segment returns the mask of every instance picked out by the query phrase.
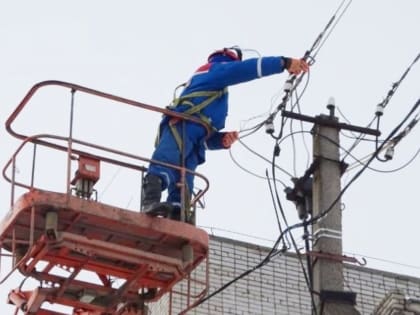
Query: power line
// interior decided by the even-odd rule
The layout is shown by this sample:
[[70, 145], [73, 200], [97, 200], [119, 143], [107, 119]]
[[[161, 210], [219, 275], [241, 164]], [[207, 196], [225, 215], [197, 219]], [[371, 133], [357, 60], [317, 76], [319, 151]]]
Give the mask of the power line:
[[[406, 69], [398, 81], [394, 82], [391, 86], [391, 89], [388, 91], [386, 96], [383, 101], [378, 104], [377, 107], [375, 114], [375, 117], [369, 122], [367, 126], [368, 128], [373, 124], [376, 119], [377, 121], [377, 128], [379, 131], [380, 118], [383, 114], [384, 109], [388, 104], [395, 93], [398, 89], [400, 85], [404, 80], [411, 69], [414, 65], [420, 58], [420, 53], [418, 53], [418, 54]], [[350, 148], [349, 151], [350, 152], [357, 146], [364, 137], [364, 136], [361, 135], [360, 137], [356, 139], [356, 140]], [[376, 140], [378, 144], [379, 141], [378, 136]]]
[[[347, 255], [363, 257], [363, 258], [377, 261], [391, 264], [397, 266], [405, 267], [420, 270], [420, 265], [409, 264], [398, 261], [367, 255], [362, 253], [352, 252], [342, 252]], [[217, 227], [213, 226], [203, 226], [197, 225], [198, 227], [209, 230], [211, 231], [212, 235], [216, 235], [213, 231], [218, 231], [227, 233], [240, 236], [244, 236], [252, 239], [267, 242], [274, 243], [275, 241], [274, 239], [266, 238], [254, 235], [231, 230]]]

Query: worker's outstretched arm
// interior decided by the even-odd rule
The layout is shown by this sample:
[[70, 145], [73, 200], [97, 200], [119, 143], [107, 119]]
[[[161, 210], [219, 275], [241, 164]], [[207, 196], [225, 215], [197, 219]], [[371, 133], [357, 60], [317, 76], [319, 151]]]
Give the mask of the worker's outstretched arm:
[[298, 75], [309, 70], [309, 65], [304, 61], [305, 60], [285, 57], [263, 57], [259, 58], [254, 58], [241, 61], [216, 63], [210, 65], [208, 72], [196, 74], [196, 78], [211, 89], [220, 89], [228, 86], [237, 84], [283, 72], [285, 70], [292, 74]]

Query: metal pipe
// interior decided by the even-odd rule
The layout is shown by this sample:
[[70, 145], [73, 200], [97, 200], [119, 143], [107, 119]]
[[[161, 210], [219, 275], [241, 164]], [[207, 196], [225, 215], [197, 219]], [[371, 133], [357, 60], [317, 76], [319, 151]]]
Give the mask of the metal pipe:
[[35, 167], [36, 155], [36, 151], [37, 145], [38, 144], [34, 143], [33, 155], [32, 164], [31, 181], [31, 188], [35, 187], [34, 186]]
[[71, 193], [70, 187], [71, 175], [71, 157], [72, 153], [73, 133], [73, 128], [74, 108], [74, 101], [75, 89], [72, 89], [71, 92], [70, 114], [69, 133], [68, 143], [67, 150], [67, 175], [66, 190], [69, 197]]

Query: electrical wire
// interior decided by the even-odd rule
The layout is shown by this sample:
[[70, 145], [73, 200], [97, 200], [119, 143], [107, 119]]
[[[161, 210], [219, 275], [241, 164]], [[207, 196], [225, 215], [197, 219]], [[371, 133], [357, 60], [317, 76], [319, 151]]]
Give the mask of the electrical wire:
[[[281, 234], [283, 230], [282, 230], [280, 218], [278, 212], [277, 206], [275, 201], [274, 194], [270, 181], [268, 170], [266, 170], [266, 177], [269, 188], [272, 201], [274, 208], [277, 221], [279, 229], [279, 231]], [[289, 243], [288, 239], [283, 239], [283, 249], [287, 250], [288, 249], [291, 247], [290, 242]], [[286, 246], [286, 242], [288, 243]]]
[[271, 239], [264, 238], [249, 234], [238, 232], [221, 228], [217, 227], [214, 227], [197, 225], [197, 227], [198, 227], [210, 230], [213, 236], [214, 234], [214, 230], [225, 232], [241, 236], [243, 236], [259, 240], [270, 242], [275, 242]]
[[[355, 162], [348, 167], [347, 170], [350, 170], [355, 167], [353, 166], [356, 164], [364, 165], [365, 163], [362, 161], [367, 160], [372, 156], [372, 155], [376, 153], [376, 151], [374, 151], [371, 153], [361, 158], [357, 158], [348, 150], [343, 149], [346, 153], [346, 157], [349, 156], [353, 158], [356, 162]], [[389, 144], [384, 144], [386, 145], [382, 147], [382, 149], [378, 151], [378, 154], [385, 150], [389, 147]], [[344, 161], [344, 157], [340, 160]], [[384, 143], [383, 141], [382, 143]]]
[[251, 268], [247, 270], [238, 276], [229, 281], [223, 285], [218, 289], [214, 291], [213, 292], [202, 299], [197, 303], [196, 303], [194, 307], [196, 307], [202, 304], [211, 298], [224, 290], [234, 283], [245, 277], [255, 271], [262, 267], [266, 264], [265, 259], [263, 261]]
[[[330, 31], [326, 34], [325, 38], [322, 39], [322, 37], [319, 39], [320, 41], [319, 45], [317, 49], [314, 53], [312, 57], [314, 60], [317, 55], [331, 34], [333, 30], [334, 30], [338, 23], [346, 12], [352, 2], [352, 0], [350, 0], [341, 12], [333, 26], [331, 27]], [[337, 9], [333, 16], [334, 18], [334, 19], [329, 20], [331, 24], [333, 22], [336, 16], [344, 5], [347, 0], [343, 0]], [[326, 27], [325, 31], [325, 33], [327, 29]], [[312, 48], [315, 49], [315, 48], [316, 47]]]
[[[307, 287], [310, 294], [311, 301], [313, 309], [313, 312], [317, 315], [317, 312], [312, 288], [312, 284], [310, 280], [313, 276], [308, 276], [307, 272], [303, 263], [301, 255], [296, 243], [296, 242], [292, 233], [290, 233], [290, 238], [298, 258]], [[285, 224], [286, 225], [286, 229], [289, 228], [289, 225], [282, 206], [277, 187], [278, 186], [274, 185], [274, 191], [277, 202], [279, 208]], [[277, 146], [279, 146], [279, 142], [276, 142], [275, 148], [273, 152], [272, 165], [272, 178], [274, 179], [276, 178], [275, 171], [275, 160], [278, 155], [277, 152]], [[279, 235], [283, 234], [281, 230]], [[291, 133], [292, 137], [293, 140], [293, 133]]]
[[99, 201], [102, 200], [102, 199], [107, 191], [113, 183], [121, 171], [122, 169], [122, 167], [118, 167], [112, 176], [106, 184], [104, 188], [102, 190], [100, 195], [98, 199]]
[[[354, 256], [364, 257], [365, 259], [369, 259], [387, 263], [398, 266], [410, 268], [420, 270], [420, 265], [413, 265], [400, 262], [387, 259], [380, 258], [359, 253], [351, 252], [344, 252], [345, 255]], [[241, 236], [243, 236], [257, 240], [273, 243], [275, 242], [275, 240], [261, 237], [254, 235], [243, 233], [216, 227], [205, 226], [197, 225], [197, 227], [209, 230], [211, 231], [212, 235], [215, 235], [214, 230], [224, 232]]]
[[264, 122], [260, 123], [258, 123], [258, 124], [252, 127], [245, 129], [239, 131], [239, 134], [244, 134], [242, 133], [249, 132], [241, 136], [241, 138], [244, 138], [249, 136], [255, 133], [264, 126]]
[[[281, 214], [284, 222], [288, 227], [287, 219], [284, 212], [275, 184], [274, 187], [275, 192], [273, 195], [273, 191], [271, 185], [269, 185], [270, 190], [272, 195], [273, 203], [277, 218], [279, 227], [280, 233], [282, 233], [281, 223], [278, 214], [277, 206], [278, 205]], [[307, 283], [309, 290], [312, 291], [312, 287], [310, 279], [311, 277], [308, 276], [306, 271], [303, 265], [300, 252], [297, 247], [296, 242], [292, 234], [290, 234], [295, 251], [300, 261], [305, 279]], [[301, 131], [299, 132], [291, 133], [282, 139], [278, 142], [279, 144], [289, 136], [293, 138], [293, 134], [302, 134], [305, 132]], [[272, 171], [273, 175], [272, 176], [272, 181], [276, 182], [275, 170], [274, 167]], [[283, 249], [291, 248], [285, 244], [286, 240], [283, 239]], [[275, 166], [275, 158], [277, 156], [273, 153], [273, 160], [271, 164], [273, 166]], [[277, 200], [277, 204], [274, 201], [274, 194]], [[290, 244], [290, 241], [287, 240], [287, 243]], [[312, 300], [314, 304], [314, 302], [312, 296]], [[246, 144], [242, 143], [244, 146]], [[292, 177], [291, 174], [288, 175]]]
[[[340, 134], [346, 138], [351, 139], [359, 139], [360, 136], [357, 135], [352, 132], [352, 135], [349, 135], [342, 131], [340, 131]], [[374, 139], [370, 139], [362, 138], [364, 139], [360, 139], [360, 141], [369, 142], [376, 142], [376, 140]], [[381, 143], [384, 141], [382, 140], [378, 140], [379, 143]]]
[[[420, 147], [413, 156], [406, 162], [400, 166], [399, 167], [387, 170], [383, 170], [371, 167], [369, 167], [367, 168], [375, 172], [382, 173], [394, 173], [400, 171], [405, 168], [409, 166], [410, 164], [414, 162], [415, 159], [419, 156], [420, 152]], [[363, 165], [363, 162], [359, 161], [356, 162], [360, 164], [361, 165]], [[349, 170], [351, 170], [350, 168]]]
[[[291, 106], [290, 111], [293, 111], [295, 107], [298, 107], [299, 112], [300, 110], [300, 100], [303, 95], [305, 92], [309, 83], [310, 77], [310, 69], [306, 74], [306, 78], [307, 78], [304, 86], [302, 90], [299, 94], [299, 95], [297, 93], [297, 86], [290, 92], [285, 92], [289, 95], [290, 93], [290, 102]], [[272, 136], [277, 141], [281, 139], [282, 137], [284, 128], [288, 120], [289, 119], [283, 116], [282, 115], [281, 120], [280, 131], [276, 137]], [[292, 96], [294, 92], [297, 95], [296, 100], [297, 101], [293, 102], [292, 97]], [[270, 117], [275, 113], [271, 114], [268, 120], [267, 120], [262, 123], [266, 123], [271, 119]]]
[[[281, 250], [277, 250], [278, 246], [285, 236], [287, 230], [290, 230], [290, 227], [288, 227], [280, 233], [280, 236], [275, 243], [270, 251], [266, 256], [260, 263], [249, 269], [244, 272], [223, 285], [218, 289], [214, 291], [198, 302], [195, 307], [200, 305], [224, 290], [231, 285], [236, 282], [258, 269], [264, 266], [271, 261], [274, 257], [279, 255], [282, 251], [283, 253], [288, 249], [284, 247]], [[303, 272], [305, 276], [305, 280], [310, 291], [311, 299], [313, 306], [314, 302], [313, 293], [311, 289], [311, 285], [305, 270], [303, 266]], [[292, 234], [290, 232], [290, 236], [297, 252], [301, 265], [303, 265], [300, 253], [295, 242]], [[287, 226], [287, 220], [285, 217], [284, 212], [281, 208], [281, 212], [285, 221]], [[289, 134], [280, 140], [280, 143], [290, 136]], [[275, 176], [273, 176], [273, 180], [275, 183]], [[297, 134], [302, 132], [294, 132]], [[280, 206], [281, 204], [277, 199]], [[273, 162], [272, 165], [276, 165]], [[276, 197], [278, 198], [278, 193]], [[314, 310], [316, 313], [316, 308]], [[272, 168], [275, 170], [275, 167]]]
[[[347, 190], [362, 174], [366, 170], [368, 166], [373, 160], [376, 154], [374, 154], [358, 173], [355, 174], [344, 188], [340, 192], [337, 197], [333, 201], [330, 206], [325, 209], [319, 214], [317, 216], [313, 217], [307, 222], [304, 223], [300, 222], [291, 226], [287, 227], [280, 235], [275, 243], [278, 247], [279, 241], [283, 238], [285, 234], [290, 233], [294, 229], [305, 226], [303, 224], [314, 224], [330, 212], [333, 207], [340, 199]], [[399, 125], [397, 125], [388, 136], [387, 139], [388, 140], [394, 136], [402, 126], [405, 122], [420, 105], [420, 98]], [[269, 254], [264, 261], [269, 261], [282, 252], [280, 251], [276, 251], [276, 247], [274, 245]], [[384, 142], [379, 148], [380, 150], [383, 145], [384, 146], [386, 142]]]
[[[306, 140], [303, 133], [301, 133], [302, 137], [302, 140], [306, 154], [306, 168], [308, 168], [310, 164], [310, 154], [308, 146], [306, 142]], [[298, 99], [297, 105], [298, 113], [301, 114], [301, 110], [299, 102], [300, 96], [296, 98]], [[303, 123], [302, 121], [299, 121], [300, 125], [300, 130], [304, 132]], [[308, 82], [309, 80], [309, 74], [308, 76]], [[305, 88], [306, 90], [306, 85]]]
[[[200, 305], [232, 284], [242, 278], [265, 265], [266, 264], [275, 256], [279, 255], [282, 251], [278, 251], [277, 248], [286, 233], [290, 233], [291, 238], [296, 250], [298, 252], [296, 244], [294, 241], [293, 236], [290, 232], [296, 224], [292, 226], [288, 226], [285, 230], [281, 232], [279, 237], [268, 255], [258, 264], [252, 268], [246, 271], [239, 276], [233, 279], [209, 295], [198, 302], [196, 306]], [[316, 39], [310, 50], [305, 53], [304, 60], [309, 59], [309, 63], [311, 64], [315, 61], [314, 57], [319, 53], [320, 49], [325, 43], [326, 39], [321, 42], [321, 47], [318, 47], [313, 57], [310, 56], [311, 54], [322, 39], [323, 36], [331, 25], [340, 9], [346, 0], [343, 0], [336, 12]], [[273, 177], [273, 181], [275, 184], [275, 171], [276, 167], [274, 162], [275, 158], [280, 152], [279, 142], [283, 141], [284, 118], [282, 116], [281, 128], [279, 134], [276, 140], [276, 145], [273, 154], [272, 173], [274, 172]], [[257, 131], [266, 123], [270, 120], [273, 121], [276, 115], [283, 107], [281, 102], [277, 107], [276, 111], [270, 114], [268, 119], [252, 128], [247, 136]], [[303, 266], [303, 271], [305, 275], [305, 279], [307, 283], [313, 306], [313, 312], [317, 313], [314, 300], [312, 289], [306, 274], [305, 268]], [[283, 102], [285, 105], [288, 97], [289, 97], [289, 93], [294, 91], [303, 78], [304, 74], [303, 73], [296, 81], [291, 90], [289, 90], [283, 98]], [[339, 17], [339, 21], [352, 1], [351, 0]], [[295, 81], [296, 76], [292, 76], [291, 81]], [[305, 222], [305, 224], [312, 224], [312, 218], [310, 222]], [[333, 29], [336, 27], [337, 23], [335, 23]], [[279, 208], [282, 204], [278, 202]], [[277, 191], [276, 193], [278, 200], [279, 200]], [[281, 207], [280, 211], [284, 214]], [[327, 36], [331, 34], [330, 30]], [[301, 264], [303, 265], [301, 258], [300, 260]], [[276, 185], [274, 185], [275, 189]]]
[[[293, 171], [294, 177], [297, 177], [297, 173], [296, 164], [297, 164], [296, 157], [296, 145], [294, 136], [292, 135], [291, 137], [292, 147], [293, 165]], [[293, 133], [293, 124], [294, 120], [291, 120], [289, 126], [290, 124], [290, 134], [294, 134]]]
[[[256, 177], [261, 178], [266, 178], [254, 173], [242, 166], [240, 164], [234, 157], [232, 152], [232, 148], [228, 151], [230, 152], [230, 156], [233, 162], [240, 168], [246, 172]], [[268, 163], [271, 164], [272, 162], [254, 150], [253, 150], [241, 140], [241, 137], [238, 141], [238, 142], [253, 154], [257, 156]], [[289, 134], [283, 137], [278, 143], [280, 145], [283, 141], [292, 136], [298, 134], [311, 134], [311, 132], [302, 130], [301, 131], [297, 131]], [[292, 174], [283, 168], [282, 168], [277, 165], [275, 167], [279, 170], [283, 172], [285, 174], [290, 177], [293, 177], [293, 174]], [[278, 179], [276, 180], [281, 183], [284, 187], [288, 186], [282, 181]]]
[[[369, 159], [366, 164], [363, 165], [362, 169], [353, 176], [347, 184], [340, 192], [330, 205], [330, 206], [323, 210], [316, 216], [311, 218], [308, 222], [308, 224], [314, 224], [329, 213], [335, 204], [339, 201], [342, 196], [347, 190], [363, 173], [367, 169], [369, 165], [374, 159], [377, 153], [376, 151]], [[409, 118], [420, 105], [420, 99], [418, 99], [406, 116], [403, 119], [391, 132], [387, 137], [384, 143], [379, 146], [378, 151], [385, 145], [387, 141], [393, 137], [399, 130], [402, 126]], [[291, 226], [284, 230], [282, 234], [289, 233], [293, 229], [303, 226], [303, 223], [298, 223]], [[323, 138], [329, 139], [327, 136]], [[280, 235], [280, 239], [284, 235]], [[275, 253], [272, 254], [275, 255]]]
[[[234, 163], [237, 166], [242, 170], [247, 173], [255, 177], [262, 179], [266, 179], [265, 177], [257, 174], [247, 169], [238, 162], [234, 157], [231, 150], [229, 150], [229, 152], [231, 159]], [[287, 187], [287, 185], [282, 181], [278, 179], [276, 180], [281, 183], [284, 187]]]
[[[337, 20], [333, 25], [334, 20], [335, 20], [337, 15], [340, 11], [347, 0], [342, 0], [335, 12], [316, 39], [309, 50], [306, 51], [302, 59], [306, 61], [308, 60], [309, 65], [313, 65], [315, 61], [315, 58], [326, 41], [352, 2], [351, 0], [349, 2], [339, 16]], [[298, 86], [305, 75], [305, 72], [299, 76], [291, 75], [286, 81], [286, 85], [291, 85], [291, 87], [287, 89], [281, 103], [277, 107], [276, 111], [272, 113], [268, 119], [272, 121], [280, 110], [284, 109], [288, 99], [293, 92]], [[323, 37], [327, 34], [326, 38]], [[333, 27], [330, 29], [331, 25]]]
[[[420, 53], [418, 53], [418, 54], [406, 69], [398, 81], [394, 82], [391, 86], [391, 88], [382, 102], [377, 105], [377, 109], [375, 115], [375, 116], [368, 124], [366, 128], [368, 128], [373, 124], [375, 120], [379, 120], [377, 122], [377, 130], [379, 130], [379, 122], [380, 118], [383, 114], [383, 110], [389, 103], [391, 99], [394, 95], [395, 93], [398, 89], [400, 85], [404, 80], [411, 69], [420, 58]], [[350, 152], [357, 146], [364, 137], [364, 135], [360, 135], [360, 138], [356, 139], [349, 151]], [[376, 141], [379, 142], [378, 138]]]
[[[267, 158], [263, 156], [254, 150], [253, 150], [240, 139], [238, 139], [238, 142], [245, 148], [253, 154], [265, 161], [269, 163], [271, 163], [271, 161]], [[280, 167], [276, 165], [277, 170], [278, 169], [290, 177], [292, 177], [292, 174], [287, 171], [283, 168]]]
[[[415, 127], [419, 120], [418, 116], [419, 118], [420, 113], [416, 115], [416, 116], [408, 125], [405, 129], [386, 143], [381, 151], [392, 149]], [[389, 170], [380, 170], [370, 167], [369, 167], [371, 170], [383, 173], [390, 173], [398, 171], [406, 167], [413, 162], [419, 153], [420, 148], [418, 150], [414, 155], [414, 156], [401, 166], [397, 168]], [[357, 163], [362, 164], [359, 160], [356, 159]], [[390, 159], [380, 159], [388, 161]]]
[[[312, 281], [310, 280], [313, 276], [308, 276], [303, 263], [300, 252], [296, 244], [296, 242], [292, 234], [290, 234], [291, 240], [298, 258], [301, 265], [305, 280], [310, 294], [314, 312], [316, 311], [315, 303], [312, 290]], [[276, 152], [273, 153], [272, 170], [272, 176], [274, 184], [274, 190], [277, 201], [278, 206], [283, 219], [287, 228], [288, 225], [280, 199], [278, 195], [277, 187], [275, 184], [276, 180], [275, 175], [275, 170], [276, 166], [275, 162]], [[300, 109], [299, 101], [301, 97], [306, 89], [308, 85], [309, 79], [309, 73], [307, 77], [306, 83], [302, 91], [299, 96], [296, 89], [294, 90], [296, 97], [296, 101], [294, 104], [292, 98], [290, 98], [291, 106], [292, 110], [296, 106]], [[276, 138], [276, 147], [287, 137], [282, 137], [284, 127], [286, 120], [282, 118], [282, 125], [279, 134]], [[279, 226], [280, 234], [284, 234], [282, 232], [281, 224], [279, 219], [277, 207], [274, 200], [273, 192], [270, 185], [270, 190], [272, 194], [273, 203], [275, 211]], [[262, 127], [265, 122], [263, 122], [249, 129], [251, 131], [245, 136], [248, 136], [256, 131]], [[294, 149], [296, 148], [294, 139], [293, 135], [294, 135], [292, 124], [290, 122], [291, 129], [291, 133], [287, 136], [291, 136]], [[294, 170], [296, 175], [296, 165], [295, 161], [296, 157], [296, 151], [294, 151]], [[285, 240], [283, 240], [283, 250], [286, 250]], [[303, 126], [301, 123], [301, 130], [300, 134], [303, 134]], [[240, 143], [245, 146], [243, 142]], [[277, 248], [278, 244], [274, 247]], [[307, 155], [309, 152], [307, 149]], [[232, 160], [233, 157], [231, 153]], [[306, 141], [305, 146], [306, 148]], [[249, 151], [253, 152], [252, 150]]]
[[[294, 103], [291, 96], [290, 100], [291, 106], [291, 110], [292, 112], [294, 108], [297, 108], [299, 114], [300, 112], [301, 114], [300, 101], [300, 100], [302, 96], [306, 90], [307, 87], [310, 79], [310, 74], [308, 71], [307, 79], [305, 84], [301, 92], [298, 95], [297, 89], [294, 90], [296, 100]], [[292, 144], [293, 158], [293, 162], [294, 176], [297, 177], [296, 164], [296, 146], [295, 141], [293, 135], [292, 136]], [[309, 167], [309, 163], [310, 155], [308, 147], [305, 140], [304, 133], [301, 133], [302, 137], [302, 141], [304, 145], [305, 150], [307, 159], [306, 168], [308, 168]], [[290, 134], [293, 134], [293, 120], [291, 120], [290, 123]], [[302, 121], [299, 121], [300, 125], [300, 130], [302, 131], [304, 130]], [[287, 118], [283, 121], [287, 123]]]

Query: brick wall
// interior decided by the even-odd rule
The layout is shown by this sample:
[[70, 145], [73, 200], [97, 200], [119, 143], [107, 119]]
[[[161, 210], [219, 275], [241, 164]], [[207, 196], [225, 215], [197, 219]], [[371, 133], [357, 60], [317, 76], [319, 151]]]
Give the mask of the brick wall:
[[[246, 315], [272, 315], [311, 315], [311, 301], [299, 260], [294, 254], [287, 253], [279, 256], [268, 264], [238, 281], [196, 308], [187, 313], [193, 315], [212, 315], [223, 314]], [[420, 279], [395, 274], [351, 265], [346, 265], [344, 270], [345, 290], [357, 293], [357, 308], [362, 315], [370, 315], [388, 292], [398, 289], [410, 296], [420, 298]], [[268, 254], [269, 248], [224, 238], [212, 236], [210, 240], [209, 270], [210, 288], [208, 292], [212, 293], [220, 287], [245, 271], [257, 265]], [[187, 306], [186, 296], [173, 295], [172, 303], [173, 309], [172, 314], [177, 314]], [[205, 277], [204, 263], [194, 272], [194, 277], [201, 278]], [[151, 306], [151, 314], [168, 314], [158, 309], [160, 303]], [[201, 292], [202, 286], [193, 284], [191, 290], [195, 293]], [[176, 285], [176, 290], [181, 291], [186, 289], [185, 284]]]

